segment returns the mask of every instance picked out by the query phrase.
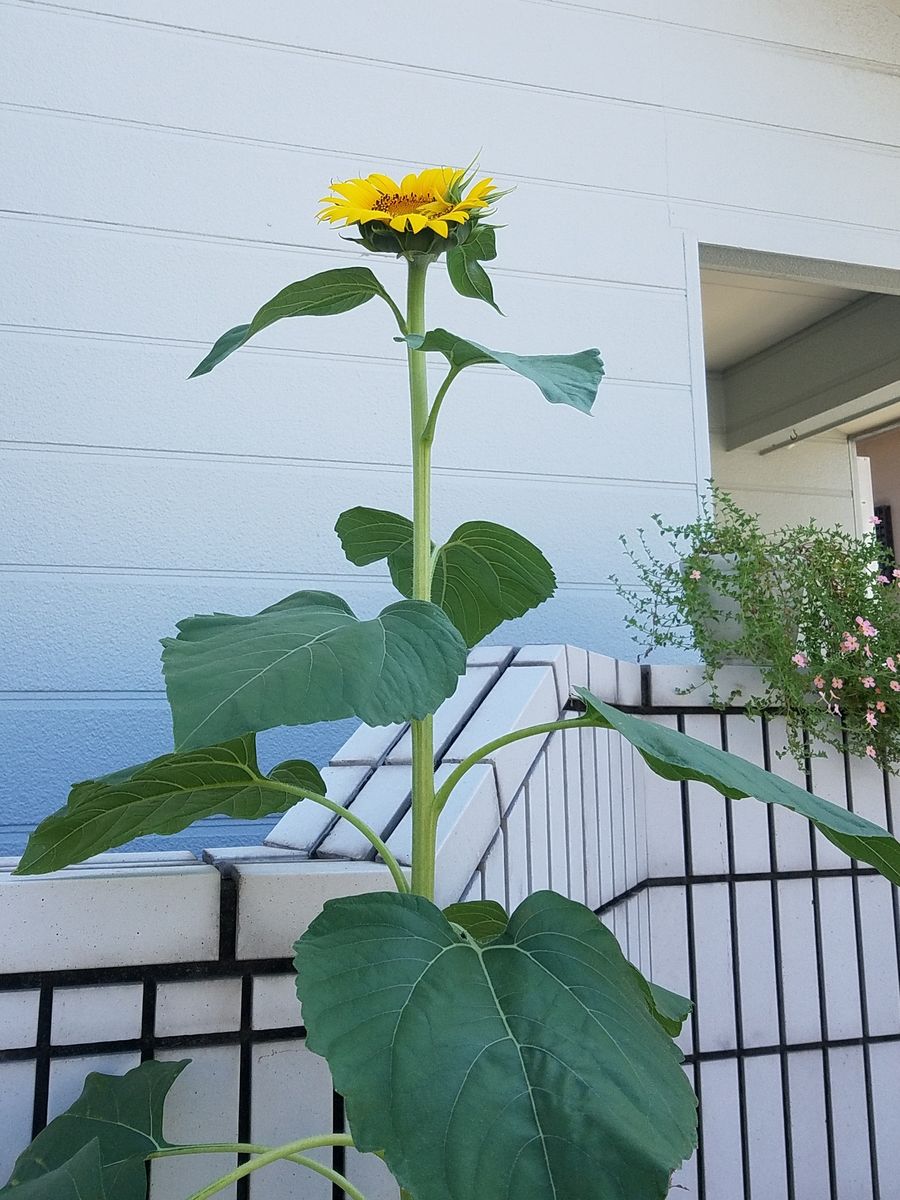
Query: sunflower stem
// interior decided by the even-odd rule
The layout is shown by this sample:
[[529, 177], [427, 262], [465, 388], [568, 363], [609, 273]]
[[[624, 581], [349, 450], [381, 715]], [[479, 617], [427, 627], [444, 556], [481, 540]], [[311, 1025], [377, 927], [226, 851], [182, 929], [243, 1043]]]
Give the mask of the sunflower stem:
[[[426, 355], [407, 345], [411, 422], [413, 482], [413, 599], [431, 601], [432, 553], [430, 522], [431, 480], [431, 439], [427, 436], [429, 413]], [[433, 722], [431, 716], [411, 722], [412, 742], [412, 891], [430, 899], [434, 897], [437, 815], [434, 802], [434, 773]], [[411, 257], [408, 268], [407, 310], [406, 321], [409, 334], [425, 334], [425, 292], [428, 261]]]

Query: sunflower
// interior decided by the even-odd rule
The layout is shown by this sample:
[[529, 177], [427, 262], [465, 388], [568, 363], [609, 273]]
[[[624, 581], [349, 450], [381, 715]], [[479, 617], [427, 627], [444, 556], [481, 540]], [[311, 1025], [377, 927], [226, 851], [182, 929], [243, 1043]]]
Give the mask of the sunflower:
[[318, 220], [347, 225], [364, 225], [378, 221], [399, 233], [429, 231], [445, 239], [450, 237], [451, 225], [460, 226], [485, 214], [499, 194], [488, 176], [471, 187], [472, 179], [466, 170], [443, 167], [427, 169], [417, 174], [407, 174], [399, 184], [389, 177], [379, 173], [332, 184], [332, 194], [322, 198], [321, 203], [326, 206], [318, 213]]

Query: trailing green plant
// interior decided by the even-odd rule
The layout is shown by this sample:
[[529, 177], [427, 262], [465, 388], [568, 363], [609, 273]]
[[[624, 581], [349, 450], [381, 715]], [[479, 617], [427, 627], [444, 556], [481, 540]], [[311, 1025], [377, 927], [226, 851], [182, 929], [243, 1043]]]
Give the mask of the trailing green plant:
[[[244, 818], [279, 812], [298, 802], [324, 805], [364, 833], [387, 866], [396, 889], [330, 901], [295, 945], [298, 987], [310, 1049], [325, 1057], [345, 1102], [350, 1133], [326, 1132], [276, 1147], [231, 1142], [175, 1146], [163, 1136], [163, 1101], [185, 1063], [146, 1062], [121, 1078], [92, 1074], [79, 1100], [49, 1125], [21, 1155], [2, 1194], [18, 1200], [147, 1200], [146, 1161], [177, 1155], [232, 1153], [247, 1159], [192, 1195], [203, 1200], [277, 1161], [319, 1173], [353, 1200], [363, 1200], [353, 1183], [309, 1154], [320, 1146], [350, 1146], [382, 1156], [405, 1196], [420, 1200], [604, 1200], [653, 1200], [667, 1194], [672, 1174], [696, 1145], [696, 1106], [675, 1041], [691, 1002], [652, 984], [627, 961], [611, 933], [589, 909], [551, 891], [536, 892], [509, 915], [497, 903], [457, 903], [442, 912], [434, 903], [436, 828], [442, 809], [462, 777], [495, 749], [518, 740], [586, 728], [616, 730], [662, 777], [705, 782], [733, 801], [749, 796], [799, 812], [842, 850], [900, 883], [900, 846], [881, 828], [729, 754], [619, 710], [578, 688], [584, 716], [516, 730], [476, 750], [435, 787], [432, 715], [464, 673], [468, 646], [552, 595], [556, 580], [543, 554], [520, 534], [489, 521], [467, 522], [435, 546], [430, 523], [431, 449], [450, 386], [468, 366], [501, 366], [533, 382], [547, 401], [590, 412], [604, 372], [598, 351], [536, 356], [505, 353], [425, 323], [425, 275], [442, 255], [456, 291], [494, 305], [492, 284], [482, 264], [495, 256], [495, 230], [486, 222], [499, 195], [489, 179], [475, 185], [465, 172], [441, 168], [395, 182], [380, 174], [336, 185], [322, 216], [355, 227], [366, 250], [399, 255], [408, 267], [405, 306], [364, 266], [332, 269], [288, 286], [250, 320], [223, 335], [193, 374], [205, 375], [258, 332], [280, 318], [338, 314], [376, 299], [393, 322], [408, 363], [413, 476], [410, 515], [353, 507], [339, 518], [336, 531], [351, 563], [385, 562], [401, 598], [371, 620], [361, 620], [336, 595], [301, 590], [250, 617], [215, 614], [189, 617], [164, 644], [163, 669], [173, 717], [174, 749], [156, 760], [74, 786], [66, 806], [34, 830], [18, 869], [20, 875], [57, 869], [147, 833], [172, 833], [214, 812]], [[272, 727], [351, 717], [375, 724], [410, 721], [413, 735], [412, 864], [410, 879], [373, 829], [331, 801], [313, 764], [290, 760], [263, 774], [256, 760], [255, 734]], [[445, 358], [448, 373], [431, 399], [425, 374], [429, 354]]]
[[[648, 654], [655, 648], [697, 649], [702, 660], [701, 682], [709, 688], [714, 704], [723, 707], [741, 695], [749, 716], [776, 709], [785, 719], [788, 751], [802, 765], [810, 754], [822, 755], [829, 746], [877, 761], [885, 769], [897, 772], [900, 759], [900, 575], [890, 552], [871, 534], [860, 538], [839, 527], [824, 527], [813, 521], [764, 533], [757, 518], [741, 509], [728, 494], [714, 486], [696, 521], [674, 527], [655, 515], [656, 536], [653, 541], [640, 530], [637, 549], [621, 539], [640, 579], [638, 588], [617, 587], [629, 604], [628, 624]], [[759, 685], [751, 678], [743, 688], [721, 687], [721, 668], [736, 661], [750, 663], [759, 673]]]

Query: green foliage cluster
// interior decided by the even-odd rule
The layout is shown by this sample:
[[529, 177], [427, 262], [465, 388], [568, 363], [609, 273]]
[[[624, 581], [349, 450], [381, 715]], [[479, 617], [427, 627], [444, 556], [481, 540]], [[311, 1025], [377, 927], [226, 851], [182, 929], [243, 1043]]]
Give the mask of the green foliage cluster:
[[889, 550], [872, 535], [858, 537], [839, 527], [824, 527], [814, 521], [764, 532], [757, 517], [741, 509], [727, 493], [714, 487], [697, 520], [675, 527], [654, 516], [657, 537], [653, 543], [641, 530], [637, 548], [622, 539], [640, 580], [640, 588], [618, 587], [629, 603], [627, 622], [648, 653], [655, 648], [697, 649], [703, 661], [702, 680], [719, 706], [734, 700], [742, 692], [720, 687], [721, 668], [738, 661], [754, 665], [761, 685], [742, 689], [749, 716], [775, 710], [785, 718], [788, 751], [800, 765], [829, 746], [875, 760], [892, 773], [900, 768], [900, 573]]
[[[590, 413], [604, 371], [598, 350], [535, 357], [506, 353], [425, 324], [425, 272], [441, 251], [437, 235], [361, 230], [368, 248], [402, 253], [409, 272], [404, 311], [366, 267], [338, 268], [292, 284], [219, 340], [193, 374], [205, 375], [271, 322], [290, 317], [337, 315], [379, 298], [393, 317], [407, 356], [413, 453], [411, 515], [353, 506], [340, 516], [335, 529], [350, 563], [384, 562], [401, 597], [372, 619], [362, 620], [335, 594], [301, 590], [252, 615], [210, 614], [188, 617], [164, 643], [163, 670], [173, 718], [174, 750], [158, 759], [73, 786], [67, 805], [35, 829], [18, 869], [20, 875], [54, 870], [148, 833], [173, 833], [214, 812], [245, 818], [280, 812], [298, 802], [321, 804], [362, 831], [386, 865], [396, 890], [330, 901], [295, 946], [298, 990], [311, 1049], [325, 1057], [345, 1102], [351, 1133], [324, 1133], [275, 1147], [236, 1143], [173, 1145], [163, 1137], [163, 1102], [185, 1064], [147, 1062], [120, 1078], [91, 1074], [80, 1099], [24, 1150], [0, 1196], [20, 1200], [147, 1200], [146, 1161], [174, 1155], [227, 1153], [247, 1158], [189, 1198], [206, 1200], [272, 1163], [289, 1162], [324, 1177], [352, 1200], [365, 1200], [352, 1182], [308, 1153], [320, 1147], [349, 1145], [380, 1155], [410, 1200], [663, 1200], [674, 1172], [696, 1145], [696, 1106], [675, 1041], [692, 1004], [643, 978], [593, 912], [553, 892], [536, 892], [509, 915], [498, 903], [460, 903], [442, 912], [434, 903], [436, 829], [442, 808], [459, 780], [496, 748], [523, 738], [579, 729], [611, 729], [633, 745], [651, 769], [667, 779], [702, 781], [733, 801], [750, 796], [804, 815], [838, 847], [900, 884], [900, 847], [885, 830], [727, 753], [618, 710], [582, 689], [583, 717], [513, 731], [476, 750], [435, 787], [432, 714], [456, 688], [470, 645], [552, 596], [557, 581], [543, 553], [519, 533], [487, 520], [463, 523], [440, 545], [431, 541], [430, 456], [442, 405], [457, 376], [469, 367], [503, 367], [531, 382], [547, 401]], [[255, 735], [265, 729], [351, 716], [375, 725], [410, 721], [413, 745], [411, 878], [375, 831], [326, 796], [321, 774], [308, 762], [289, 760], [263, 775], [256, 760]], [[461, 295], [494, 303], [484, 263], [495, 256], [493, 230], [476, 222], [448, 246], [448, 276]], [[447, 374], [432, 400], [424, 366], [429, 353], [447, 360]]]

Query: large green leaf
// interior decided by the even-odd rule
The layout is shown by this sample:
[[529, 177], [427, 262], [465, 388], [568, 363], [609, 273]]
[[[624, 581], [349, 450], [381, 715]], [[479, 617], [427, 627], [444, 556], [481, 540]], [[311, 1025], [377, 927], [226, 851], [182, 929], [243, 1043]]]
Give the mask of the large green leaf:
[[492, 283], [481, 263], [496, 258], [495, 227], [477, 224], [461, 231], [462, 241], [448, 249], [446, 259], [448, 274], [452, 285], [458, 293], [467, 298], [481, 299], [492, 306], [498, 313], [502, 312], [494, 301]]
[[509, 916], [501, 905], [495, 900], [460, 902], [446, 907], [443, 911], [446, 918], [453, 924], [460, 926], [479, 943], [491, 942], [505, 931], [509, 922]]
[[35, 874], [57, 870], [149, 834], [169, 835], [185, 829], [196, 820], [216, 814], [246, 821], [285, 811], [298, 802], [297, 793], [284, 785], [289, 784], [323, 795], [326, 786], [314, 765], [301, 761], [280, 764], [266, 777], [258, 770], [254, 737], [250, 735], [225, 744], [183, 753], [168, 754], [108, 776], [74, 784], [65, 807], [44, 819], [30, 836], [16, 874]]
[[616, 730], [634, 746], [655, 773], [669, 780], [693, 780], [707, 784], [729, 799], [755, 798], [765, 803], [780, 805], [805, 817], [830, 841], [852, 858], [868, 863], [895, 884], [900, 885], [900, 844], [885, 830], [864, 818], [819, 797], [793, 783], [736, 756], [677, 731], [622, 712], [598, 699], [585, 689], [577, 687], [576, 692], [585, 701], [588, 716], [594, 718], [597, 725]]
[[58, 1167], [30, 1181], [0, 1189], [0, 1197], [13, 1197], [17, 1200], [108, 1200], [108, 1194], [104, 1186], [99, 1144], [96, 1139], [86, 1145]]
[[[145, 1160], [150, 1153], [171, 1146], [163, 1137], [163, 1109], [167, 1093], [187, 1063], [146, 1061], [121, 1077], [92, 1073], [87, 1076], [81, 1096], [67, 1111], [54, 1119], [18, 1158], [7, 1186], [0, 1195], [26, 1196], [18, 1187], [34, 1180], [43, 1179], [72, 1160], [81, 1151], [92, 1143], [96, 1145], [102, 1182], [109, 1200], [145, 1200], [147, 1192]], [[93, 1192], [85, 1192], [82, 1200], [99, 1200]], [[89, 1159], [78, 1164], [83, 1173], [89, 1169]], [[44, 1193], [34, 1191], [35, 1200]]]
[[327, 1058], [360, 1151], [381, 1151], [399, 1184], [420, 1200], [528, 1198], [658, 1200], [667, 1194], [670, 1174], [695, 1146], [695, 1101], [680, 1065], [681, 1055], [654, 1016], [646, 994], [613, 937], [588, 909], [551, 892], [538, 892], [524, 901], [501, 934], [484, 946], [457, 930], [437, 908], [420, 896], [380, 893], [331, 901], [295, 946], [298, 984], [311, 1049]]
[[244, 734], [284, 725], [298, 725], [356, 716], [369, 725], [384, 725], [427, 716], [453, 693], [465, 669], [466, 647], [455, 627], [435, 604], [406, 600], [387, 607], [376, 619], [360, 621], [342, 599], [329, 593], [305, 591], [290, 596], [254, 616], [207, 615], [180, 621], [178, 638], [164, 640], [163, 663], [169, 701], [172, 709], [176, 747], [179, 751], [226, 742]]
[[345, 312], [362, 305], [377, 295], [391, 303], [385, 290], [371, 270], [363, 266], [328, 270], [289, 285], [261, 307], [249, 324], [236, 326], [221, 336], [207, 355], [191, 374], [191, 378], [207, 373], [256, 334], [274, 322], [287, 317], [333, 315]]
[[[462, 524], [435, 554], [431, 600], [442, 608], [471, 648], [505, 620], [516, 618], [549, 598], [555, 590], [556, 580], [552, 568], [538, 548], [516, 532], [492, 522], [481, 521]], [[412, 522], [398, 514], [358, 506], [340, 515], [335, 527], [349, 561], [362, 566], [386, 557], [394, 584], [407, 597], [412, 593]]]
[[586, 413], [590, 412], [605, 371], [598, 349], [590, 349], [567, 355], [520, 355], [492, 350], [440, 328], [424, 334], [411, 334], [401, 339], [418, 351], [442, 353], [454, 369], [461, 370], [468, 366], [495, 363], [503, 366], [536, 384], [548, 402], [566, 404]]

